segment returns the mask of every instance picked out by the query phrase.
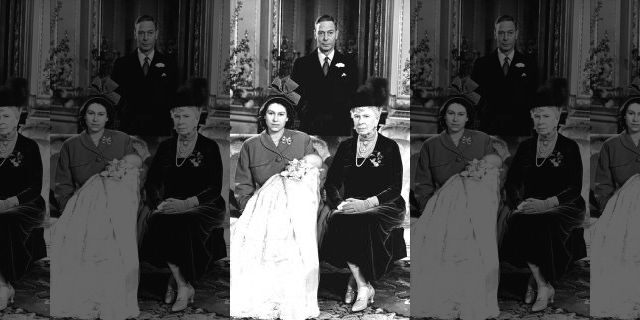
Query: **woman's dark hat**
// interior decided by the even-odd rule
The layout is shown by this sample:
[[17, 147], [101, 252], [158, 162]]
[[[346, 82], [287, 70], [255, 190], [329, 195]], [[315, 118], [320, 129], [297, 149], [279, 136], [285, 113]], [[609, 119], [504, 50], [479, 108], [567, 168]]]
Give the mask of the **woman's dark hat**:
[[0, 89], [0, 107], [14, 107], [18, 108], [27, 104], [28, 98], [28, 83], [26, 79], [22, 78], [10, 78]]
[[295, 90], [300, 86], [288, 77], [282, 78], [276, 78], [267, 89], [267, 97], [263, 103], [260, 108], [259, 113], [274, 100], [279, 100], [279, 103], [283, 99], [289, 103], [291, 107], [295, 107], [298, 103], [301, 97]]
[[569, 97], [568, 82], [565, 78], [551, 78], [538, 88], [535, 94], [534, 103], [530, 106], [530, 110], [538, 107], [553, 106], [560, 108], [567, 106]]
[[179, 87], [176, 93], [174, 102], [171, 109], [174, 109], [180, 107], [195, 107], [199, 108], [206, 105], [209, 93], [208, 88], [208, 83], [207, 79], [201, 78], [191, 78], [186, 83]]

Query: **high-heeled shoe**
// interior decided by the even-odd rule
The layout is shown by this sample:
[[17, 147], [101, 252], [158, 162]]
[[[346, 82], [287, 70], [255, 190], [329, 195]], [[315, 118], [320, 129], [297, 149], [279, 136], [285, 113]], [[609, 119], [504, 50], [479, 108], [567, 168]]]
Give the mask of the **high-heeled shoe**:
[[352, 312], [358, 312], [363, 310], [367, 308], [369, 304], [374, 302], [375, 291], [373, 287], [369, 284], [358, 289], [357, 298], [355, 302], [352, 307]]
[[176, 312], [184, 310], [188, 307], [189, 303], [193, 303], [195, 294], [195, 290], [189, 283], [182, 291], [179, 286], [176, 301], [173, 305], [171, 309], [172, 312]]
[[169, 304], [173, 302], [176, 296], [176, 292], [172, 285], [173, 281], [174, 283], [173, 277], [170, 277], [167, 285], [167, 289], [165, 293], [164, 299], [164, 303], [167, 304]]
[[353, 284], [355, 284], [355, 279], [352, 277], [350, 277], [345, 294], [344, 302], [347, 304], [349, 304], [353, 303], [355, 296], [355, 292]]
[[527, 285], [527, 289], [525, 294], [524, 301], [526, 304], [530, 304], [533, 303], [536, 297], [536, 292], [534, 288], [534, 283], [533, 278], [530, 278], [528, 283]]
[[548, 307], [549, 303], [553, 303], [554, 301], [555, 290], [551, 285], [547, 285], [538, 289], [538, 294], [536, 300], [531, 309], [532, 312], [537, 312], [545, 310]]
[[9, 304], [10, 304], [14, 303], [15, 291], [13, 287], [9, 284], [5, 286], [0, 287], [0, 311], [1, 311], [7, 308]]

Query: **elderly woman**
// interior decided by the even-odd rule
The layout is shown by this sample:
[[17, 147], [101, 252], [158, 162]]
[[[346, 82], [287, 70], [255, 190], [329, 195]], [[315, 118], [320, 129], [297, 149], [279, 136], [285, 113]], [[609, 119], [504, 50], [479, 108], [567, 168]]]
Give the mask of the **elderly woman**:
[[[526, 303], [534, 303], [531, 309], [534, 312], [545, 310], [554, 297], [554, 289], [552, 284], [561, 277], [568, 268], [573, 258], [568, 241], [571, 231], [580, 226], [585, 219], [585, 202], [581, 195], [583, 170], [579, 148], [576, 142], [558, 133], [558, 126], [562, 107], [566, 100], [564, 79], [556, 79], [548, 82], [537, 91], [534, 107], [530, 111], [536, 135], [522, 142], [519, 146], [508, 173], [505, 185], [508, 204], [512, 211], [501, 249], [501, 259], [507, 260], [516, 266], [529, 267], [531, 274], [524, 299]], [[534, 285], [537, 289], [537, 297], [535, 292]]]
[[0, 176], [2, 180], [0, 184], [0, 311], [6, 308], [14, 300], [15, 290], [10, 283], [21, 278], [33, 261], [42, 257], [32, 256], [27, 244], [32, 230], [43, 222], [45, 210], [45, 203], [40, 194], [42, 185], [42, 161], [37, 143], [17, 132], [20, 113], [20, 106], [26, 101], [26, 95], [22, 95], [21, 88], [11, 88], [8, 86], [0, 88]]
[[381, 109], [375, 101], [374, 94], [367, 86], [361, 86], [356, 95], [357, 105], [351, 109], [351, 115], [357, 135], [342, 142], [339, 146], [327, 175], [325, 186], [328, 205], [335, 210], [330, 218], [320, 251], [321, 260], [326, 261], [337, 267], [348, 267], [351, 271], [344, 302], [349, 303], [354, 301], [355, 290], [357, 287], [357, 298], [352, 307], [352, 312], [363, 311], [373, 299], [375, 291], [369, 282], [379, 278], [391, 267], [393, 257], [388, 249], [390, 245], [389, 240], [391, 230], [400, 226], [404, 220], [405, 202], [401, 195], [403, 168], [399, 148], [396, 142], [379, 134], [377, 130]]
[[[114, 108], [112, 103], [101, 95], [89, 98], [80, 108], [78, 121], [81, 133], [65, 141], [61, 148], [55, 176], [55, 195], [64, 212], [52, 229], [51, 262], [51, 315], [57, 317], [120, 319], [137, 316], [139, 312], [137, 303], [138, 269], [137, 249], [135, 238], [135, 217], [138, 207], [137, 180], [133, 188], [119, 197], [112, 196], [104, 189], [100, 190], [105, 184], [98, 182], [99, 189], [87, 186], [87, 182], [105, 169], [110, 161], [121, 158], [134, 152], [130, 137], [125, 133], [108, 129], [114, 121]], [[117, 271], [106, 273], [104, 272], [117, 266]]]
[[258, 120], [260, 128], [266, 128], [260, 134], [245, 141], [240, 151], [235, 180], [235, 194], [243, 214], [232, 227], [231, 242], [231, 299], [230, 311], [232, 317], [268, 319], [301, 319], [317, 317], [319, 313], [317, 297], [319, 271], [317, 244], [315, 236], [316, 220], [319, 202], [318, 185], [317, 170], [309, 170], [295, 182], [279, 175], [284, 171], [292, 160], [315, 159], [319, 166], [323, 162], [315, 153], [310, 137], [304, 133], [290, 129], [295, 117], [294, 108], [298, 95], [284, 93], [280, 86], [285, 82], [289, 87], [297, 85], [288, 79], [284, 81], [277, 79], [272, 85], [270, 94], [259, 110]]
[[462, 96], [454, 96], [445, 102], [440, 112], [440, 124], [445, 130], [439, 135], [428, 140], [423, 144], [419, 157], [415, 180], [415, 193], [421, 208], [421, 217], [412, 226], [412, 250], [415, 254], [411, 270], [412, 281], [411, 292], [412, 300], [416, 302], [412, 308], [412, 316], [435, 318], [487, 319], [499, 315], [497, 296], [499, 266], [496, 236], [496, 219], [499, 201], [499, 170], [502, 160], [493, 151], [490, 136], [467, 128], [472, 121], [473, 103]]
[[159, 146], [148, 172], [145, 186], [146, 196], [145, 205], [151, 212], [143, 239], [141, 254], [141, 259], [160, 267], [168, 267], [171, 271], [165, 296], [165, 303], [173, 303], [171, 311], [183, 311], [194, 298], [195, 291], [192, 284], [208, 271], [212, 262], [226, 256], [226, 249], [222, 232], [218, 232], [224, 224], [226, 213], [224, 200], [221, 196], [223, 169], [219, 146], [216, 142], [198, 133], [198, 124], [202, 106], [206, 101], [206, 95], [202, 94], [207, 85], [204, 79], [195, 79], [178, 89], [176, 104], [171, 110], [171, 116], [177, 136], [164, 141]]
[[600, 152], [596, 174], [595, 194], [603, 213], [596, 224], [591, 246], [591, 297], [590, 312], [592, 317], [606, 317], [630, 319], [640, 318], [640, 282], [637, 275], [640, 271], [640, 264], [637, 258], [640, 254], [640, 221], [637, 216], [640, 209], [640, 97], [629, 98], [619, 110], [619, 134], [609, 139], [604, 143]]

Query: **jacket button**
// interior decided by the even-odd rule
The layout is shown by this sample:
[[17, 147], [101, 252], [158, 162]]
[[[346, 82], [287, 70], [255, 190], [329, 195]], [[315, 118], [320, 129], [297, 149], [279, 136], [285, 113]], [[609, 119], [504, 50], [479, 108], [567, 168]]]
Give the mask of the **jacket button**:
[[277, 157], [276, 160], [276, 162], [281, 162], [282, 160], [282, 158], [281, 157]]

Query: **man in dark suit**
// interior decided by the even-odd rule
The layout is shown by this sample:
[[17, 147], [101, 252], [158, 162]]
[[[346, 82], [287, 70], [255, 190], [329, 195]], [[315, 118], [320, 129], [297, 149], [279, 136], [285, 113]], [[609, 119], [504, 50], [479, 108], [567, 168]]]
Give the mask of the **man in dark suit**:
[[116, 90], [122, 97], [119, 104], [121, 117], [121, 129], [130, 135], [151, 136], [167, 136], [171, 134], [171, 121], [169, 112], [174, 95], [177, 89], [177, 63], [172, 59], [155, 49], [155, 45], [158, 35], [158, 28], [152, 16], [144, 15], [136, 19], [134, 33], [137, 46], [136, 50], [127, 55], [116, 60], [111, 77], [119, 86]]
[[301, 124], [300, 130], [309, 134], [334, 136], [341, 135], [350, 135], [353, 126], [350, 116], [350, 102], [356, 90], [358, 81], [358, 68], [356, 62], [351, 58], [335, 50], [335, 44], [339, 35], [338, 24], [334, 18], [325, 14], [315, 21], [314, 36], [318, 48], [305, 56], [298, 59], [294, 62], [291, 77], [299, 86], [297, 90], [302, 95], [299, 116]]
[[518, 27], [514, 17], [503, 15], [498, 18], [495, 23], [494, 35], [497, 42], [498, 48], [490, 54], [476, 60], [471, 77], [479, 85], [477, 92], [481, 95], [480, 108], [480, 130], [490, 134], [496, 134], [506, 136], [529, 136], [532, 131], [532, 124], [529, 111], [538, 83], [537, 68], [536, 61], [515, 50], [515, 45], [518, 38]]

